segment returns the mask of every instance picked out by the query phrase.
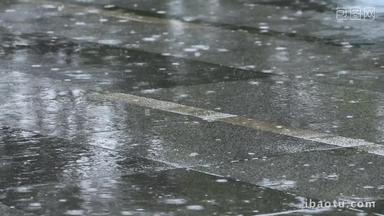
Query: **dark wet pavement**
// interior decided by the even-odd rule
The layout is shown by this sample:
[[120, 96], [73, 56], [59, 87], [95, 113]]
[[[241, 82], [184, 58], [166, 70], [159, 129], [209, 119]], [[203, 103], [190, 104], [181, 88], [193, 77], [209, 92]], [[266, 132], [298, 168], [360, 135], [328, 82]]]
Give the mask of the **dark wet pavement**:
[[[384, 213], [382, 192], [384, 185], [381, 166], [384, 154], [383, 21], [384, 4], [379, 1], [284, 1], [212, 0], [208, 1], [152, 0], [139, 1], [105, 0], [84, 1], [76, 0], [18, 0], [0, 1], [0, 215], [379, 215]], [[336, 7], [375, 7], [376, 20], [337, 21], [335, 15]], [[305, 209], [307, 199], [319, 201], [376, 201], [376, 207], [351, 209], [335, 208]]]

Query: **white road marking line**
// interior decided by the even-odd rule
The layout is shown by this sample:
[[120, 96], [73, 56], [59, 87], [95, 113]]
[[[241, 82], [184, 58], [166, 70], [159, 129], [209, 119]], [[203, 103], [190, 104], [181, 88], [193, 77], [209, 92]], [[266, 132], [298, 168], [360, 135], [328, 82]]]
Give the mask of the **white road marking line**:
[[310, 130], [299, 129], [287, 127], [271, 123], [259, 121], [243, 117], [233, 117], [231, 118], [221, 119], [220, 121], [233, 124], [242, 126], [270, 132], [298, 138], [306, 140], [318, 142], [341, 147], [350, 147], [370, 145], [374, 145], [375, 143], [368, 142], [364, 140], [344, 137], [327, 133], [323, 133]]
[[359, 147], [358, 149], [365, 151], [369, 153], [384, 156], [384, 148], [377, 144], [360, 139], [349, 138], [341, 136], [309, 130], [299, 129], [287, 127], [271, 123], [259, 121], [231, 114], [224, 113], [211, 110], [188, 106], [172, 102], [154, 99], [130, 94], [120, 93], [112, 93], [108, 94], [93, 94], [88, 96], [92, 99], [101, 100], [105, 100], [113, 102], [121, 102], [148, 108], [160, 110], [173, 113], [195, 117], [205, 120], [210, 121], [222, 122], [254, 129], [288, 136], [310, 141], [341, 147]]
[[216, 121], [220, 119], [231, 117], [235, 117], [237, 115], [222, 113], [210, 110], [193, 107], [175, 103], [171, 102], [153, 99], [134, 95], [121, 93], [113, 93], [109, 94], [103, 94], [91, 95], [90, 98], [103, 99], [115, 102], [123, 102], [140, 106], [174, 113], [178, 114], [191, 116], [203, 119], [209, 121]]

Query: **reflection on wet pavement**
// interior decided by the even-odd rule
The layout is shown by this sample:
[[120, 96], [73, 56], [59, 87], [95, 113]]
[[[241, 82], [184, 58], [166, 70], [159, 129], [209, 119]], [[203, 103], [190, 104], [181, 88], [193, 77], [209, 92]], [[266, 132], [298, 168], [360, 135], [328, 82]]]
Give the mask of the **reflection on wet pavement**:
[[[1, 152], [0, 199], [4, 204], [39, 215], [176, 215], [220, 215], [238, 213], [250, 214], [255, 213], [268, 213], [279, 211], [298, 210], [302, 204], [302, 198], [289, 195], [276, 191], [184, 169], [175, 169], [167, 165], [141, 158], [129, 158], [119, 156], [117, 152], [96, 147], [83, 143], [78, 143], [56, 138], [45, 137], [31, 132], [7, 128], [2, 128], [0, 132], [0, 140]], [[170, 171], [160, 171], [170, 169]]]
[[[210, 1], [154, 0], [92, 0], [88, 1], [72, 0], [17, 0], [0, 2], [0, 200], [0, 215], [279, 215], [366, 215], [370, 213], [384, 213], [381, 192], [384, 184], [381, 173], [384, 140], [383, 35], [383, 4], [378, 1], [350, 1], [214, 0]], [[303, 205], [308, 198], [315, 200], [377, 201], [375, 208], [346, 210], [329, 208], [307, 209]], [[377, 18], [372, 21], [335, 21], [335, 7], [375, 7]], [[113, 94], [134, 96], [129, 100], [98, 100], [91, 96], [97, 95], [106, 97]], [[134, 97], [145, 99], [140, 103], [134, 102]], [[263, 122], [263, 127], [258, 126], [255, 122]]]
[[[44, 35], [28, 34], [22, 36], [8, 35], [2, 39], [5, 52], [3, 58], [21, 63], [21, 65], [16, 65], [11, 69], [16, 70], [22, 70], [27, 66], [31, 67], [31, 73], [65, 80], [65, 79], [81, 83], [94, 82], [100, 85], [113, 85], [114, 90], [123, 91], [130, 91], [140, 89], [167, 88], [180, 85], [192, 85], [206, 83], [225, 81], [245, 80], [255, 78], [267, 78], [269, 75], [261, 73], [251, 73], [245, 70], [225, 67], [213, 64], [188, 60], [180, 58], [135, 50], [113, 47], [106, 45], [91, 43], [75, 43], [55, 37], [48, 37]], [[25, 43], [21, 47], [20, 43]], [[39, 56], [38, 60], [35, 55]]]

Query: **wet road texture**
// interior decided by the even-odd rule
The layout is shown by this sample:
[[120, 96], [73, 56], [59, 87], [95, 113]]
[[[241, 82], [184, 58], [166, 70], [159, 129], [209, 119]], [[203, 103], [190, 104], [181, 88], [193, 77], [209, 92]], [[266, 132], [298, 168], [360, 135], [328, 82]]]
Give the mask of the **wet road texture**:
[[[384, 215], [384, 32], [384, 5], [382, 1], [283, 0], [11, 0], [1, 0], [0, 8], [0, 215], [54, 216], [69, 215], [356, 215]], [[373, 7], [376, 12], [375, 20], [336, 20], [336, 7]], [[375, 202], [375, 206], [355, 208], [330, 207], [304, 208], [309, 199], [314, 201]]]

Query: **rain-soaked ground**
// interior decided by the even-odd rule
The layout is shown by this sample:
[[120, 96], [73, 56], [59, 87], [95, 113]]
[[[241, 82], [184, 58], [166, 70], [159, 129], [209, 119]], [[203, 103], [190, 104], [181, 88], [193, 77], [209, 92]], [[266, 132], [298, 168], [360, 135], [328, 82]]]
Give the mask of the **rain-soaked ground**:
[[[54, 216], [67, 215], [344, 215], [384, 215], [384, 3], [379, 0], [326, 0], [320, 1], [300, 0], [1, 0], [0, 8], [0, 215]], [[375, 16], [352, 20], [335, 19], [339, 9], [375, 10]], [[310, 203], [342, 202], [347, 205], [314, 206]], [[354, 208], [348, 205], [354, 202], [362, 205]]]

